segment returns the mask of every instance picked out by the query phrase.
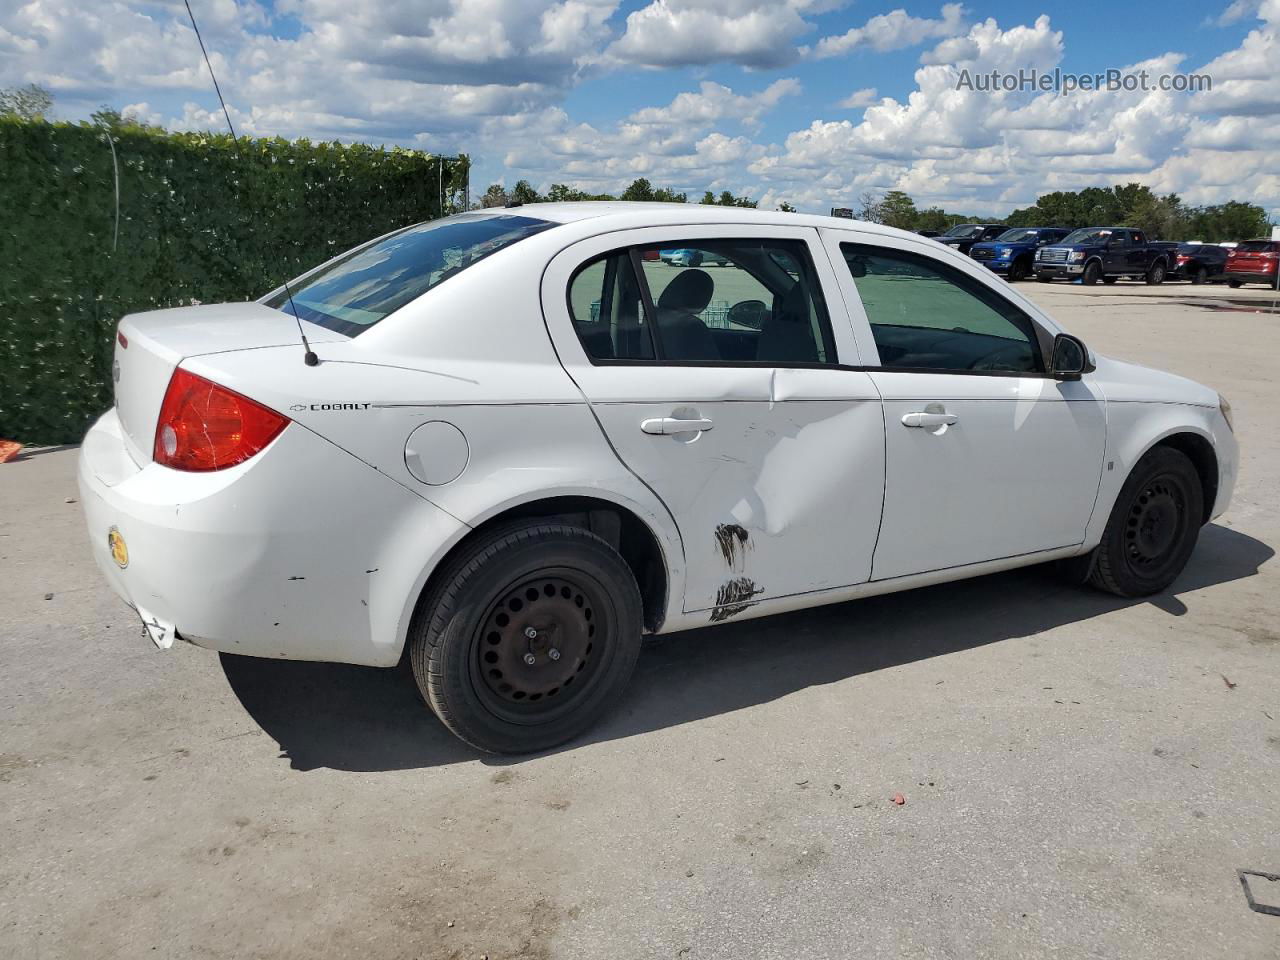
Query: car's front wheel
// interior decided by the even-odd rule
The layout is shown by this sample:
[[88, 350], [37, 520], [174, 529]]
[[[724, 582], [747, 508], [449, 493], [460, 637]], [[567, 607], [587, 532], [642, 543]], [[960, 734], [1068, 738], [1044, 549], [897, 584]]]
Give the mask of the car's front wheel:
[[1082, 279], [1083, 284], [1088, 285], [1095, 285], [1102, 276], [1102, 269], [1097, 261], [1091, 261], [1085, 268], [1083, 272]]
[[1119, 493], [1094, 558], [1090, 580], [1098, 588], [1125, 597], [1147, 596], [1166, 589], [1183, 570], [1196, 544], [1203, 515], [1203, 490], [1197, 471], [1186, 454], [1169, 447], [1155, 447], [1138, 462]]
[[610, 544], [588, 531], [559, 523], [529, 522], [498, 530], [469, 547], [444, 570], [420, 605], [411, 636], [410, 659], [419, 689], [440, 720], [457, 736], [479, 749], [499, 753], [524, 753], [550, 748], [581, 734], [620, 698], [633, 670], [641, 644], [642, 602], [631, 570]]
[[1012, 283], [1024, 280], [1030, 274], [1030, 263], [1025, 259], [1017, 259], [1009, 266], [1008, 277], [1008, 281]]

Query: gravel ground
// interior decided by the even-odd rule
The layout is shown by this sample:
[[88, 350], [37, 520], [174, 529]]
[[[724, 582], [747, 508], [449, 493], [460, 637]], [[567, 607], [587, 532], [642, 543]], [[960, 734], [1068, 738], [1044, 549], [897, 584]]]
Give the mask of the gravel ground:
[[[1280, 919], [1248, 911], [1236, 868], [1280, 872], [1280, 595], [1277, 410], [1280, 315], [1262, 290], [1171, 286], [1085, 287], [1028, 283], [1021, 287], [1101, 352], [1191, 375], [1222, 390], [1234, 403], [1245, 462], [1233, 509], [1209, 529], [1174, 592], [1140, 603], [1064, 586], [1039, 568], [659, 639], [645, 650], [630, 695], [594, 736], [548, 755], [516, 761], [479, 757], [452, 739], [420, 704], [407, 672], [226, 658], [184, 644], [158, 653], [92, 567], [76, 495], [73, 450], [36, 451], [0, 470], [0, 956], [18, 958], [192, 957], [531, 958], [1053, 957], [1280, 958]], [[1280, 904], [1280, 884], [1257, 880], [1259, 896]]]

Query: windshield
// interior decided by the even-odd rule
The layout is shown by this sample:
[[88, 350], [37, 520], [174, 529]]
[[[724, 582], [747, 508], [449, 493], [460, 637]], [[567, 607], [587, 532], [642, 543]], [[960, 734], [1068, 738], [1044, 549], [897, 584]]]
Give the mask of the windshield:
[[1072, 232], [1060, 242], [1064, 244], [1084, 244], [1104, 241], [1110, 238], [1112, 234], [1111, 230], [1095, 228], [1082, 228]]
[[997, 242], [1011, 243], [1029, 241], [1037, 239], [1040, 232], [1034, 229], [1022, 228], [1016, 228], [1004, 232], [997, 238]]
[[943, 234], [944, 237], [959, 238], [965, 239], [978, 236], [982, 231], [982, 226], [973, 224], [960, 224], [951, 228]]
[[461, 215], [408, 227], [346, 254], [319, 271], [290, 286], [293, 305], [283, 288], [266, 300], [265, 304], [332, 330], [354, 337], [433, 287], [489, 255], [556, 224], [524, 216], [503, 215], [491, 216]]

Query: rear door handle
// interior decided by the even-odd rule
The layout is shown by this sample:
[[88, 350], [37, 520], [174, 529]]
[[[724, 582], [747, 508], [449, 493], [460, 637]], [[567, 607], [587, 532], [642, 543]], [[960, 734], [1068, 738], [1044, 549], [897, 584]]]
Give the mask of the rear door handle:
[[641, 422], [641, 429], [645, 434], [660, 435], [673, 435], [706, 431], [712, 429], [714, 423], [709, 419], [681, 419], [668, 417], [648, 419]]
[[902, 424], [907, 427], [914, 428], [933, 428], [951, 425], [958, 421], [958, 416], [950, 413], [934, 412], [921, 412], [906, 413], [901, 419]]

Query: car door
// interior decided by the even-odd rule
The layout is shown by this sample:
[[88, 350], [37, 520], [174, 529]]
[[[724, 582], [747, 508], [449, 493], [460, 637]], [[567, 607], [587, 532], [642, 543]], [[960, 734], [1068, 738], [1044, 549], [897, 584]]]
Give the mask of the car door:
[[1043, 373], [1052, 331], [1039, 327], [1022, 305], [1009, 298], [978, 272], [930, 255], [926, 245], [851, 231], [823, 231], [832, 261], [847, 266], [850, 310], [860, 349], [883, 400], [886, 427], [886, 484], [883, 517], [871, 577], [880, 580], [1046, 551], [1082, 543], [1099, 484], [1105, 437], [1105, 409], [1100, 391], [1087, 379], [1060, 382]]
[[[543, 303], [549, 329], [564, 367], [581, 389], [618, 457], [666, 504], [681, 534], [687, 569], [684, 611], [705, 611], [714, 622], [741, 610], [746, 603], [861, 583], [869, 578], [881, 507], [884, 472], [883, 422], [878, 394], [868, 373], [839, 366], [859, 359], [832, 271], [812, 228], [690, 226], [620, 232], [575, 243], [553, 259], [543, 277]], [[677, 247], [702, 252], [696, 268], [646, 258], [648, 250]]]
[[1131, 250], [1128, 237], [1125, 231], [1113, 231], [1107, 242], [1103, 255], [1106, 274], [1121, 274], [1129, 272], [1132, 268], [1129, 261]]

